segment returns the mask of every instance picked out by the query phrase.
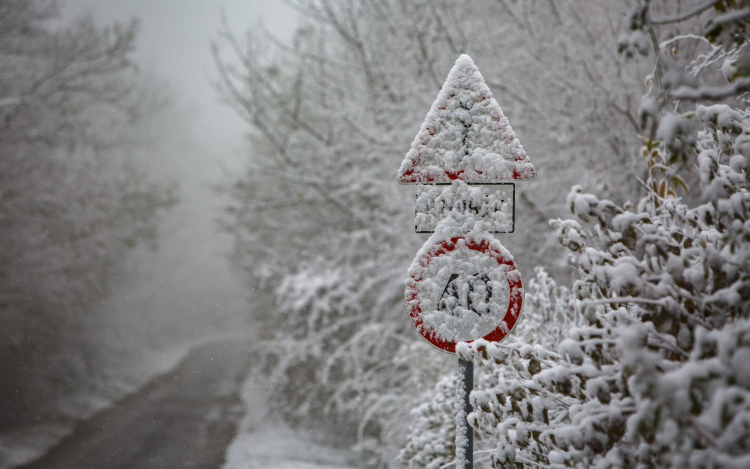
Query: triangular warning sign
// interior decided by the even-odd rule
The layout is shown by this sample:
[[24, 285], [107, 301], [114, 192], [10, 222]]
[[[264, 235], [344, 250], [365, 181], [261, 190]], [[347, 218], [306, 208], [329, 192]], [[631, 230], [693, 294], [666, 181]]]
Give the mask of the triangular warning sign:
[[436, 183], [448, 183], [457, 179], [470, 183], [490, 183], [535, 179], [535, 170], [509, 123], [471, 58], [463, 53], [457, 60], [431, 108], [399, 170], [398, 179], [401, 184]]

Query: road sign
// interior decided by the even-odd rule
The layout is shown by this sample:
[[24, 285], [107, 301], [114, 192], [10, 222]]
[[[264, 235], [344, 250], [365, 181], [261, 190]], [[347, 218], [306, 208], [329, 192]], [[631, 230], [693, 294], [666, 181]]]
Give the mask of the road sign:
[[406, 297], [407, 307], [412, 323], [421, 336], [432, 345], [445, 352], [454, 353], [457, 341], [470, 341], [482, 338], [489, 341], [498, 342], [504, 339], [514, 327], [520, 314], [523, 301], [523, 288], [520, 275], [510, 253], [489, 234], [471, 234], [462, 236], [439, 238], [423, 246], [411, 265], [406, 282]]
[[459, 57], [426, 117], [399, 170], [398, 179], [401, 184], [448, 183], [454, 180], [461, 180], [468, 183], [492, 183], [534, 179], [536, 175], [535, 169], [498, 104], [471, 58], [464, 54]]
[[[489, 232], [508, 233], [515, 229], [514, 181], [535, 179], [535, 169], [470, 56], [460, 55], [399, 168], [398, 179], [401, 184], [417, 184], [415, 218], [416, 232], [435, 232], [420, 250], [409, 269], [405, 293], [408, 313], [415, 328], [426, 341], [443, 351], [455, 354], [456, 342], [480, 339], [497, 342], [507, 338], [517, 322], [521, 311], [524, 293], [520, 274], [511, 255]], [[473, 432], [466, 419], [471, 409], [469, 397], [472, 387], [473, 365], [459, 359], [457, 391], [456, 469], [471, 469], [473, 465]]]
[[471, 216], [474, 220], [473, 229], [491, 233], [513, 233], [515, 226], [514, 220], [515, 212], [515, 185], [511, 183], [490, 184], [482, 185], [468, 185], [455, 180], [451, 185], [418, 185], [416, 190], [415, 215], [415, 232], [420, 233], [432, 233], [441, 220], [451, 217], [455, 219], [465, 219]]

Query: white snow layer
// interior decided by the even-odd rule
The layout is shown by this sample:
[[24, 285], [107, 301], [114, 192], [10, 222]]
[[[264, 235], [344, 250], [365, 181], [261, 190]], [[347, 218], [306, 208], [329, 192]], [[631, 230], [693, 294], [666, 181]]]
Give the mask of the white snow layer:
[[473, 228], [479, 231], [502, 233], [514, 232], [514, 211], [513, 207], [514, 191], [513, 184], [471, 186], [458, 180], [447, 186], [426, 185], [420, 184], [416, 188], [415, 221], [415, 231], [420, 232], [433, 232], [440, 221], [450, 218], [458, 221], [472, 219], [475, 223]]
[[458, 58], [404, 159], [398, 173], [399, 182], [404, 184], [425, 183], [447, 183], [457, 179], [473, 183], [480, 183], [534, 179], [536, 175], [534, 168], [497, 102], [493, 97], [481, 74], [469, 56], [464, 54]]
[[350, 452], [316, 443], [310, 434], [302, 430], [292, 430], [279, 419], [268, 415], [267, 410], [267, 400], [273, 398], [263, 386], [255, 382], [254, 378], [249, 378], [243, 387], [242, 396], [246, 412], [237, 436], [227, 451], [227, 461], [223, 469], [353, 469], [349, 462], [353, 458]]

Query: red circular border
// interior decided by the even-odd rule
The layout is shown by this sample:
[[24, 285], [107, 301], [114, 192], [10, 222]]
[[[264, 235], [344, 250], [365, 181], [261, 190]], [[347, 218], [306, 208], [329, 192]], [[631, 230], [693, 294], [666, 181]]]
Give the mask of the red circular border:
[[[478, 242], [474, 240], [461, 237], [455, 237], [441, 241], [430, 248], [426, 257], [419, 262], [426, 268], [431, 259], [452, 251], [458, 247], [459, 240], [464, 240], [467, 248], [487, 254], [494, 259], [501, 265], [505, 265], [511, 268], [506, 272], [510, 290], [510, 297], [508, 309], [501, 323], [491, 332], [482, 338], [490, 342], [501, 342], [512, 331], [520, 315], [524, 294], [520, 273], [513, 277], [517, 280], [511, 280], [507, 274], [513, 271], [518, 271], [514, 261], [496, 248], [492, 247], [489, 240], [485, 239]], [[423, 279], [422, 275], [409, 277], [415, 282], [408, 282], [405, 294], [408, 312], [413, 325], [423, 338], [435, 347], [450, 353], [455, 353], [456, 341], [447, 341], [433, 332], [426, 332], [424, 327], [420, 327], [422, 323], [422, 311], [419, 305], [417, 286]]]

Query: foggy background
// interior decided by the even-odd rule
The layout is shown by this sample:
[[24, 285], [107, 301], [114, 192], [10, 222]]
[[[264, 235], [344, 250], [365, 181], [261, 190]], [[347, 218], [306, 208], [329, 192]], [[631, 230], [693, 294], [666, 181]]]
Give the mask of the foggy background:
[[[157, 218], [156, 249], [142, 243], [126, 254], [104, 296], [74, 321], [85, 337], [82, 347], [68, 341], [66, 356], [78, 363], [77, 353], [90, 360], [95, 371], [93, 377], [70, 377], [72, 389], [62, 392], [37, 386], [33, 393], [23, 388], [14, 395], [28, 393], [27, 404], [10, 403], [0, 418], [0, 467], [9, 467], [34, 458], [70, 432], [80, 418], [85, 418], [134, 390], [156, 374], [172, 369], [194, 345], [228, 338], [252, 339], [256, 329], [249, 311], [252, 299], [228, 261], [232, 239], [221, 233], [217, 222], [226, 203], [217, 188], [246, 166], [248, 124], [223, 102], [211, 83], [217, 78], [210, 48], [225, 14], [229, 26], [239, 34], [262, 27], [285, 41], [291, 37], [298, 14], [281, 2], [270, 0], [231, 1], [171, 0], [162, 1], [72, 0], [58, 2], [60, 16], [49, 23], [52, 30], [68, 28], [82, 18], [91, 18], [99, 29], [136, 19], [139, 25], [131, 58], [138, 64], [137, 76], [166, 101], [166, 107], [141, 135], [146, 149], [127, 156], [156, 183], [176, 188], [177, 203]], [[54, 376], [56, 372], [46, 364], [28, 367], [26, 375]], [[12, 386], [6, 373], [6, 385]]]
[[219, 232], [216, 222], [222, 209], [216, 186], [244, 166], [248, 150], [247, 125], [231, 108], [221, 102], [212, 84], [216, 76], [215, 67], [209, 46], [220, 27], [222, 13], [226, 16], [229, 26], [240, 34], [263, 27], [280, 38], [288, 41], [293, 31], [297, 13], [282, 2], [270, 0], [231, 1], [167, 0], [162, 1], [72, 0], [61, 3], [64, 23], [81, 16], [91, 16], [101, 26], [137, 18], [140, 26], [133, 56], [144, 73], [163, 83], [172, 100], [174, 109], [180, 116], [179, 129], [163, 144], [158, 160], [148, 162], [164, 181], [179, 181], [181, 202], [160, 226], [160, 249], [153, 253], [136, 253], [130, 261], [132, 271], [110, 299], [108, 307], [122, 311], [148, 310], [168, 323], [196, 318], [214, 322], [218, 331], [226, 331], [238, 326], [248, 327], [247, 300], [236, 275], [232, 275], [227, 258], [229, 251], [229, 238]]
[[177, 180], [180, 187], [180, 204], [161, 221], [158, 250], [151, 252], [141, 249], [130, 255], [126, 276], [107, 301], [105, 308], [114, 312], [113, 317], [126, 319], [139, 312], [150, 316], [143, 321], [162, 325], [153, 329], [167, 335], [172, 330], [173, 336], [153, 337], [151, 341], [155, 349], [164, 344], [184, 346], [179, 339], [187, 336], [201, 341], [214, 334], [253, 335], [254, 326], [248, 312], [248, 295], [229, 266], [230, 238], [219, 231], [218, 222], [224, 203], [218, 193], [218, 186], [245, 166], [248, 151], [247, 124], [219, 98], [213, 86], [216, 76], [215, 67], [209, 46], [220, 28], [222, 14], [226, 17], [229, 26], [239, 33], [264, 28], [281, 39], [289, 40], [296, 21], [296, 12], [282, 2], [267, 0], [239, 1], [157, 1], [79, 0], [62, 3], [63, 22], [70, 22], [81, 16], [91, 16], [101, 26], [136, 18], [140, 24], [133, 56], [145, 74], [160, 82], [171, 98], [172, 112], [179, 115], [177, 128], [161, 143], [159, 157], [147, 163], [163, 181]]
[[220, 28], [223, 14], [229, 26], [239, 34], [263, 28], [282, 39], [289, 40], [298, 14], [282, 2], [266, 0], [240, 1], [158, 1], [78, 0], [61, 3], [62, 24], [70, 23], [79, 17], [92, 17], [100, 27], [136, 18], [139, 28], [132, 56], [145, 76], [158, 83], [170, 100], [169, 116], [174, 120], [161, 141], [157, 141], [158, 152], [143, 164], [164, 183], [175, 181], [179, 184], [179, 202], [159, 223], [158, 248], [154, 251], [141, 247], [129, 255], [126, 268], [103, 305], [102, 332], [120, 334], [129, 327], [146, 336], [147, 356], [141, 358], [127, 354], [117, 357], [124, 362], [107, 368], [122, 372], [134, 367], [126, 381], [151, 375], [152, 369], [171, 365], [189, 344], [227, 335], [252, 337], [255, 328], [248, 310], [252, 300], [229, 264], [230, 238], [221, 232], [217, 223], [225, 203], [217, 188], [245, 166], [249, 147], [246, 136], [249, 126], [222, 101], [213, 86], [217, 74], [209, 46]]
[[197, 141], [210, 147], [213, 155], [205, 158], [214, 172], [220, 167], [215, 163], [224, 160], [238, 162], [238, 152], [243, 151], [243, 136], [248, 130], [247, 124], [232, 110], [221, 102], [210, 84], [216, 73], [209, 45], [221, 27], [221, 16], [223, 11], [230, 27], [241, 36], [248, 30], [260, 30], [261, 23], [269, 32], [283, 40], [291, 38], [297, 23], [297, 12], [282, 1], [262, 0], [201, 1], [197, 0], [124, 1], [120, 0], [68, 0], [61, 3], [64, 22], [85, 15], [90, 15], [102, 26], [137, 18], [141, 24], [133, 57], [146, 72], [166, 81], [181, 106], [187, 109], [197, 132], [193, 135]]

